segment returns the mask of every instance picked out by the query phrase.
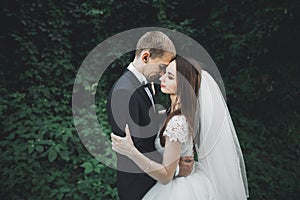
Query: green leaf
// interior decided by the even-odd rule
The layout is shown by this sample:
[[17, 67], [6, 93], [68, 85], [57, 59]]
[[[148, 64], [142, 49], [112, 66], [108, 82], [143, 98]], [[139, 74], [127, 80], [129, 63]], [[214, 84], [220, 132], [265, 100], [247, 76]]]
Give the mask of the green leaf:
[[85, 168], [85, 169], [84, 173], [87, 174], [92, 172], [93, 171], [93, 167], [92, 163], [88, 162], [86, 162], [81, 165], [80, 166], [84, 168]]
[[61, 146], [61, 144], [57, 144], [56, 146], [55, 144], [55, 150], [58, 152], [60, 152]]
[[94, 167], [95, 166], [99, 163], [99, 160], [96, 159], [92, 159], [91, 161]]
[[40, 145], [36, 146], [35, 148], [38, 152], [42, 152], [44, 149], [44, 147]]
[[62, 198], [63, 200], [64, 193], [60, 193], [57, 195], [57, 199], [61, 200]]
[[65, 186], [61, 188], [58, 190], [62, 193], [66, 193], [71, 191], [72, 190], [68, 187]]
[[53, 148], [52, 148], [49, 150], [48, 159], [51, 164], [57, 157], [57, 153], [55, 149]]
[[51, 190], [51, 192], [49, 196], [50, 197], [55, 197], [53, 196], [57, 195], [58, 192], [60, 192], [56, 189], [52, 189], [54, 190]]
[[34, 145], [32, 144], [33, 145], [29, 145], [28, 150], [28, 154], [31, 154], [32, 153], [34, 149]]
[[60, 150], [59, 155], [62, 159], [67, 161], [70, 160], [69, 156], [67, 151], [61, 151]]
[[19, 149], [20, 151], [24, 151], [28, 148], [28, 144], [23, 144], [19, 146]]
[[94, 171], [99, 174], [100, 172], [100, 168], [98, 166], [94, 168]]
[[[14, 132], [12, 133], [10, 133], [9, 136], [6, 137], [6, 139], [11, 140], [15, 138], [16, 133]], [[11, 130], [16, 127], [10, 127]]]

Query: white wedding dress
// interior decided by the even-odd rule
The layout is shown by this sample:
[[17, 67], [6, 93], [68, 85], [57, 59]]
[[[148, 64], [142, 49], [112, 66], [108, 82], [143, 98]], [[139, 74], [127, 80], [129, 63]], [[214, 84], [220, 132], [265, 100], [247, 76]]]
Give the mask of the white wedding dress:
[[[143, 198], [145, 200], [151, 199], [152, 200], [160, 200], [158, 199], [167, 200], [165, 199], [180, 200], [184, 199], [187, 200], [213, 200], [217, 199], [215, 193], [214, 189], [211, 183], [205, 174], [201, 170], [199, 167], [199, 163], [195, 162], [194, 167], [192, 172], [189, 176], [185, 177], [177, 177], [172, 180], [168, 184], [164, 185], [158, 182], [151, 188]], [[186, 156], [193, 156], [193, 145], [192, 136], [188, 129], [188, 124], [184, 115], [176, 115], [170, 119], [163, 134], [164, 135], [169, 137], [171, 141], [178, 141], [182, 144], [181, 149], [181, 157]], [[160, 144], [160, 139], [158, 135], [155, 141], [155, 145], [157, 150], [163, 155], [164, 148]]]
[[[148, 200], [166, 199], [203, 200], [209, 200], [213, 199], [220, 200], [246, 200], [249, 196], [248, 185], [244, 160], [237, 136], [227, 105], [217, 84], [207, 71], [202, 70], [201, 75], [201, 83], [197, 103], [197, 107], [195, 111], [195, 145], [199, 163], [195, 162], [193, 171], [188, 177], [177, 177], [164, 186], [158, 182], [150, 189], [143, 199]], [[173, 141], [178, 141], [182, 143], [181, 152], [181, 156], [189, 156], [193, 155], [193, 144], [192, 137], [188, 129], [188, 123], [183, 115], [178, 115], [171, 118], [163, 134], [168, 136]], [[165, 149], [161, 147], [159, 137], [157, 137], [155, 143], [156, 149], [162, 153]]]

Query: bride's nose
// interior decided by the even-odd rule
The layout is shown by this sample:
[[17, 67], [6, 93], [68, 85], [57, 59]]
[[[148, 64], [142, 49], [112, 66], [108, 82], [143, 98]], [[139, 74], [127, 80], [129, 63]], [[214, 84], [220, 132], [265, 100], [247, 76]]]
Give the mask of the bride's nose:
[[159, 78], [159, 81], [163, 82], [164, 80], [165, 74], [163, 75]]

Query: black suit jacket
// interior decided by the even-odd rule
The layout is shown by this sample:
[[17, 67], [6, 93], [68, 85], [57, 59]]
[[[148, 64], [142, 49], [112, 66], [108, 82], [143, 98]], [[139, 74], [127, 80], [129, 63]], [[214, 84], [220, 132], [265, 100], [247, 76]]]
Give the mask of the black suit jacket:
[[[120, 136], [125, 136], [125, 124], [128, 123], [133, 141], [138, 150], [143, 153], [149, 158], [158, 162], [161, 162], [161, 155], [155, 151], [154, 141], [158, 132], [158, 113], [154, 111], [151, 101], [146, 93], [143, 85], [138, 80], [131, 71], [126, 70], [124, 74], [120, 78], [113, 86], [109, 94], [107, 103], [108, 119], [114, 133]], [[118, 193], [121, 200], [139, 200], [146, 194], [146, 192], [157, 182], [141, 170], [135, 163], [125, 156], [117, 154], [117, 165], [118, 169], [117, 174], [117, 183]]]

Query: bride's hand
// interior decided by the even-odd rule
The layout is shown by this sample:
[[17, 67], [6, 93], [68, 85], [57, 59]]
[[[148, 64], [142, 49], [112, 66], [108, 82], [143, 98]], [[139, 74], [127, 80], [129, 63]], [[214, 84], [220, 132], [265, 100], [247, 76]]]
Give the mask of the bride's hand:
[[126, 133], [125, 137], [121, 137], [116, 135], [113, 133], [111, 133], [112, 147], [112, 149], [118, 153], [130, 157], [128, 158], [132, 157], [136, 149], [133, 143], [128, 126], [126, 123], [125, 132]]

